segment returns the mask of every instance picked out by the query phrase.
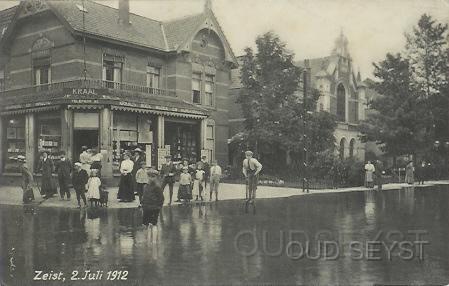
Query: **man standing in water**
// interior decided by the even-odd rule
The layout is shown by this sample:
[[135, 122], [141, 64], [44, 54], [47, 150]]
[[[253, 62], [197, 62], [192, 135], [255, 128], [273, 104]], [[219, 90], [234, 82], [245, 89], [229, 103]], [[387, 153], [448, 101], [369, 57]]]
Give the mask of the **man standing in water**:
[[169, 187], [169, 204], [170, 206], [172, 202], [173, 192], [173, 188], [175, 181], [175, 180], [174, 176], [176, 172], [176, 168], [172, 161], [171, 160], [171, 156], [167, 154], [166, 159], [166, 163], [161, 166], [161, 171], [162, 185], [161, 187], [163, 192], [167, 183]]
[[243, 168], [242, 170], [245, 177], [247, 181], [248, 191], [248, 203], [253, 203], [256, 196], [256, 192], [258, 181], [258, 175], [262, 169], [262, 165], [257, 159], [253, 158], [253, 152], [251, 151], [246, 151], [245, 154], [246, 159], [243, 160]]

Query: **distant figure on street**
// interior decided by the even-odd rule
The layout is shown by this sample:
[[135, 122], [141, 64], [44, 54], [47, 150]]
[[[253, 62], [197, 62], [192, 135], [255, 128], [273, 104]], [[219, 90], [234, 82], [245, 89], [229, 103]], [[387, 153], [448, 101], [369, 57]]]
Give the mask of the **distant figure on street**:
[[376, 162], [375, 171], [375, 176], [376, 180], [377, 190], [380, 191], [382, 190], [383, 178], [384, 170], [383, 165], [381, 161], [377, 160]]
[[80, 199], [82, 199], [85, 207], [87, 206], [87, 202], [85, 194], [86, 190], [86, 186], [88, 182], [89, 176], [87, 172], [82, 168], [82, 164], [80, 162], [76, 162], [74, 165], [74, 170], [72, 174], [72, 184], [74, 189], [75, 189], [78, 205], [79, 209], [81, 206]]
[[177, 201], [179, 202], [183, 200], [187, 202], [189, 202], [192, 198], [192, 193], [191, 186], [192, 178], [188, 171], [190, 171], [189, 170], [188, 166], [183, 166], [182, 168], [182, 172], [180, 175], [179, 185], [178, 194], [178, 199]]
[[202, 164], [198, 164], [197, 167], [197, 169], [195, 173], [193, 188], [192, 192], [194, 197], [197, 197], [195, 199], [197, 202], [200, 198], [202, 202], [204, 200], [202, 194], [204, 188], [205, 172], [202, 168], [203, 165]]
[[213, 160], [212, 162], [212, 166], [210, 169], [210, 201], [212, 201], [212, 194], [215, 193], [215, 201], [218, 201], [218, 189], [220, 181], [222, 174], [222, 170], [220, 166], [218, 165], [216, 160]]
[[91, 149], [91, 155], [92, 153], [91, 160], [91, 170], [97, 170], [97, 172], [96, 173], [99, 178], [101, 178], [102, 160], [103, 156], [100, 152], [98, 152], [97, 148], [93, 148], [95, 149]]
[[375, 168], [371, 161], [367, 161], [367, 162], [364, 167], [365, 171], [365, 186], [368, 188], [373, 188], [374, 186], [374, 180], [373, 175], [375, 171]]
[[406, 167], [405, 174], [406, 172], [405, 178], [405, 182], [408, 184], [414, 184], [414, 173], [415, 169], [411, 160], [407, 165]]
[[169, 204], [170, 206], [172, 202], [173, 192], [173, 188], [175, 181], [176, 167], [171, 160], [171, 157], [172, 156], [168, 155], [164, 158], [166, 158], [166, 163], [164, 163], [161, 167], [162, 186], [161, 187], [163, 192], [165, 190], [165, 186], [168, 185], [169, 187]]
[[98, 206], [98, 205], [100, 201], [100, 193], [101, 181], [97, 173], [98, 173], [97, 169], [93, 169], [92, 171], [91, 169], [91, 174], [87, 184], [87, 199], [89, 199], [92, 208], [93, 205]]
[[245, 157], [246, 157], [243, 161], [243, 166], [242, 171], [247, 181], [248, 193], [247, 203], [253, 203], [256, 197], [256, 193], [258, 181], [258, 175], [262, 169], [262, 165], [257, 159], [253, 158], [253, 152], [251, 151], [246, 151], [245, 153]]
[[416, 171], [416, 177], [418, 181], [418, 184], [424, 184], [425, 180], [426, 180], [427, 170], [427, 165], [425, 161], [422, 161], [420, 165], [417, 166]]
[[[146, 164], [145, 161], [140, 161], [140, 169], [137, 170], [135, 175], [136, 187], [135, 189], [138, 195], [139, 199], [139, 207], [141, 207], [142, 203], [143, 189], [146, 184], [148, 184], [149, 180], [148, 172], [146, 168]], [[135, 167], [136, 163], [134, 163]]]
[[70, 192], [69, 185], [71, 181], [72, 165], [71, 161], [67, 158], [65, 152], [61, 150], [60, 155], [60, 160], [56, 165], [56, 172], [58, 176], [59, 188], [61, 189], [59, 190], [60, 194], [61, 200], [64, 200], [65, 195], [67, 196], [67, 200], [70, 200], [71, 196]]
[[87, 146], [82, 146], [82, 152], [79, 157], [79, 160], [82, 165], [82, 169], [84, 169], [89, 175], [90, 173], [90, 172], [92, 161], [92, 154], [88, 148]]
[[41, 171], [42, 176], [41, 187], [41, 191], [44, 195], [45, 200], [46, 199], [52, 197], [57, 191], [56, 185], [52, 175], [53, 174], [54, 166], [52, 159], [49, 158], [48, 155], [47, 151], [43, 151], [41, 155], [41, 159], [40, 161], [37, 169]]
[[[153, 232], [153, 226], [157, 230], [157, 224], [160, 212], [164, 202], [164, 198], [163, 191], [160, 180], [156, 178], [159, 172], [151, 168], [148, 171], [149, 179], [148, 184], [144, 186], [143, 196], [142, 201], [143, 217], [142, 224], [148, 227], [148, 239], [152, 240]], [[157, 232], [156, 237], [157, 239]]]
[[201, 158], [201, 159], [197, 164], [197, 170], [199, 165], [201, 165], [201, 169], [205, 172], [204, 175], [204, 182], [202, 185], [202, 189], [201, 191], [205, 190], [207, 186], [207, 182], [209, 181], [210, 173], [210, 166], [208, 162], [207, 161], [207, 157], [203, 155]]
[[[142, 163], [142, 161], [145, 165], [145, 159], [143, 155], [143, 151], [139, 148], [138, 147], [134, 149], [134, 155], [132, 159], [133, 163], [134, 163], [132, 172], [133, 182], [134, 182], [133, 189], [134, 193], [138, 193], [137, 194], [140, 192], [136, 189], [138, 188], [136, 176], [137, 172], [141, 169]], [[147, 183], [147, 179], [146, 182], [144, 183]]]
[[135, 196], [133, 188], [134, 184], [134, 180], [132, 176], [132, 172], [134, 165], [133, 161], [130, 158], [130, 154], [126, 152], [123, 156], [123, 161], [121, 162], [120, 169], [121, 176], [120, 180], [118, 193], [116, 198], [121, 202], [129, 202], [134, 201]]
[[33, 175], [29, 169], [26, 160], [24, 156], [18, 159], [21, 164], [20, 168], [22, 176], [22, 182], [23, 198], [23, 203], [28, 203], [34, 200], [35, 200], [33, 189], [34, 184], [35, 184]]

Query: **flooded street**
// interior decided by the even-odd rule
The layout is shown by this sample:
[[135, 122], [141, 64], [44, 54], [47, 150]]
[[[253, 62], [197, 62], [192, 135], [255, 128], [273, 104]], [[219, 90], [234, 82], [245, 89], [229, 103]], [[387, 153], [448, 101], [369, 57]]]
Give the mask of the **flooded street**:
[[[241, 200], [163, 208], [159, 224], [158, 239], [147, 237], [147, 231], [141, 227], [141, 211], [137, 209], [87, 209], [39, 208], [33, 209], [10, 206], [0, 206], [1, 280], [9, 285], [32, 285], [37, 270], [43, 273], [62, 273], [65, 280], [64, 285], [85, 284], [83, 280], [91, 278], [91, 285], [112, 285], [117, 282], [110, 279], [121, 277], [121, 284], [144, 285], [166, 284], [173, 285], [198, 284], [252, 284], [263, 283], [286, 284], [365, 284], [384, 283], [449, 284], [449, 231], [448, 227], [449, 187], [442, 186], [429, 188], [409, 188], [401, 190], [377, 192], [373, 191], [315, 195], [275, 199], [261, 199], [257, 201], [256, 213], [245, 213]], [[300, 252], [307, 244], [310, 250], [308, 255]], [[39, 281], [47, 286], [49, 281]], [[72, 275], [80, 280], [71, 280]]]

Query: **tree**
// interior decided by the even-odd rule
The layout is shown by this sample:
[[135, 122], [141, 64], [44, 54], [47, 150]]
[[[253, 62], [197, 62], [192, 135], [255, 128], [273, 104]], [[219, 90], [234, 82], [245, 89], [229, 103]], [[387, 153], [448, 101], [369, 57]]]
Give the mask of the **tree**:
[[366, 121], [361, 124], [361, 128], [365, 141], [375, 141], [381, 145], [381, 149], [388, 155], [396, 156], [416, 153], [423, 144], [424, 137], [423, 128], [425, 122], [421, 114], [424, 110], [423, 106], [419, 104], [418, 98], [411, 88], [410, 79], [410, 72], [408, 60], [403, 58], [401, 54], [387, 54], [386, 59], [374, 65], [374, 76], [379, 80], [374, 82], [372, 87], [382, 96], [373, 99], [369, 104], [370, 108], [375, 111], [368, 116]]
[[412, 87], [418, 94], [421, 103], [427, 107], [427, 112], [423, 114], [427, 120], [427, 131], [428, 145], [432, 145], [434, 140], [449, 141], [449, 116], [448, 118], [449, 98], [448, 94], [449, 52], [447, 38], [448, 25], [436, 22], [430, 15], [423, 14], [411, 33], [406, 34], [406, 54], [410, 64], [411, 82]]
[[432, 147], [435, 140], [444, 141], [449, 141], [449, 121], [448, 114], [449, 110], [448, 83], [448, 44], [446, 39], [448, 26], [438, 23], [429, 16], [424, 13], [411, 33], [406, 34], [407, 43], [405, 48], [404, 57], [400, 54], [395, 55], [387, 54], [385, 60], [373, 65], [375, 66], [374, 76], [379, 80], [371, 85], [382, 96], [373, 100], [370, 104], [370, 108], [374, 111], [361, 126], [364, 140], [376, 141], [387, 154], [394, 156], [409, 154], [420, 154], [425, 157]]
[[[238, 100], [242, 105], [243, 115], [245, 119], [245, 128], [247, 135], [248, 145], [262, 156], [262, 160], [267, 166], [266, 170], [271, 167], [273, 172], [285, 172], [285, 158], [291, 155], [297, 161], [301, 160], [303, 134], [302, 121], [304, 117], [301, 97], [298, 91], [302, 74], [302, 70], [293, 63], [294, 54], [287, 50], [285, 45], [276, 34], [269, 32], [256, 38], [257, 53], [255, 54], [251, 48], [246, 48], [241, 69], [241, 79], [244, 89]], [[310, 145], [317, 149], [333, 146], [333, 132], [335, 128], [333, 117], [328, 114], [321, 113], [308, 115], [309, 126], [317, 128], [308, 130], [316, 142]], [[308, 110], [315, 110], [319, 93], [315, 91], [308, 102]]]

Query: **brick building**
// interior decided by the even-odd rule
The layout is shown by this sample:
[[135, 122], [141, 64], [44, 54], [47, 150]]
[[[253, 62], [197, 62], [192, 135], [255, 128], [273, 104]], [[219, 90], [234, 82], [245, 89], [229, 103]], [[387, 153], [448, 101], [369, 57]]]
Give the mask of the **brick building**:
[[[365, 154], [365, 143], [360, 142], [358, 127], [359, 121], [365, 119], [366, 97], [365, 99], [367, 87], [361, 80], [360, 73], [355, 74], [351, 57], [348, 50], [348, 41], [342, 32], [336, 40], [331, 55], [321, 58], [309, 59], [312, 86], [320, 91], [322, 95], [317, 102], [317, 111], [323, 110], [329, 112], [337, 117], [337, 127], [334, 134], [336, 141], [336, 150], [341, 158], [354, 157], [360, 160], [364, 160]], [[244, 119], [237, 103], [234, 107], [230, 107], [229, 117], [231, 137], [242, 131]], [[232, 71], [232, 81], [230, 89], [230, 98], [233, 103], [244, 90], [239, 78], [240, 74], [238, 69]], [[295, 64], [304, 68], [304, 61], [299, 61]]]
[[31, 168], [35, 168], [41, 150], [48, 150], [56, 160], [59, 151], [64, 151], [76, 161], [83, 145], [98, 149], [103, 155], [103, 176], [110, 177], [118, 170], [120, 158], [125, 150], [132, 150], [138, 147], [146, 151], [147, 163], [156, 166], [160, 164], [165, 154], [169, 153], [177, 159], [184, 157], [197, 161], [204, 153], [211, 159], [216, 158], [222, 166], [227, 164], [228, 114], [228, 89], [230, 82], [230, 71], [237, 66], [237, 62], [208, 0], [202, 13], [176, 20], [165, 22], [149, 19], [129, 12], [128, 0], [119, 1], [119, 8], [115, 9], [92, 1], [49, 1], [27, 0], [17, 6], [0, 12], [0, 28], [2, 32], [0, 56], [0, 169], [4, 175], [17, 172], [17, 165], [12, 158], [25, 154]]

